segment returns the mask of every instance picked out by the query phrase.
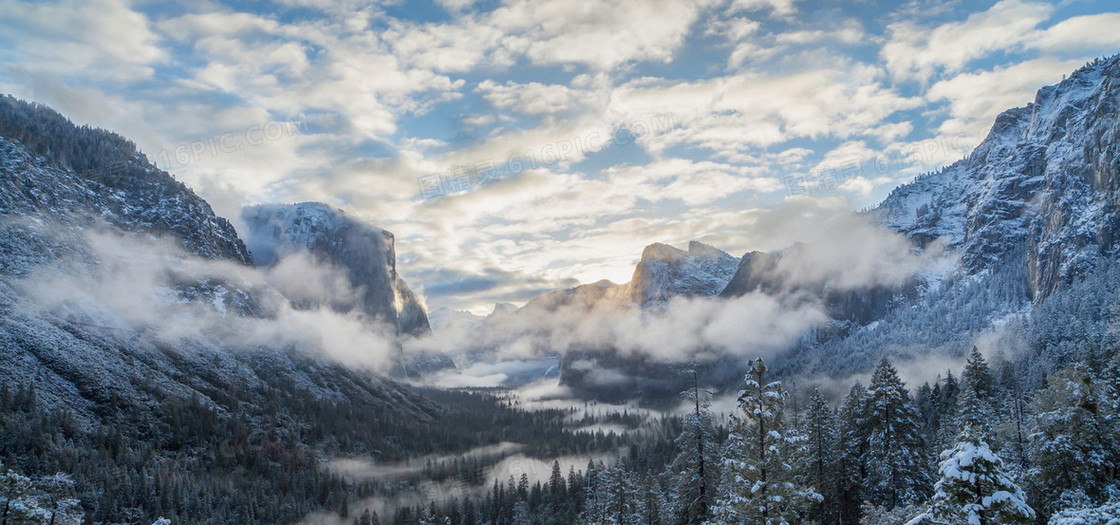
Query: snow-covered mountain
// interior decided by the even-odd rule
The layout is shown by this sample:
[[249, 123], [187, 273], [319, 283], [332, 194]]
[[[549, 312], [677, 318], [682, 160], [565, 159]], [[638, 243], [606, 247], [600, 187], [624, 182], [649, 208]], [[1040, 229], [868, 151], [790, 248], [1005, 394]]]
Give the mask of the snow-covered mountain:
[[[782, 260], [796, 258], [814, 246], [796, 245], [774, 253], [748, 252], [726, 279], [723, 273], [727, 258], [717, 257], [713, 266], [662, 263], [680, 260], [684, 252], [660, 245], [648, 247], [625, 299], [651, 298], [654, 303], [675, 292], [685, 296], [698, 283], [724, 281], [720, 296], [730, 299], [754, 292], [771, 295], [796, 294], [817, 299], [833, 321], [810, 330], [774, 369], [780, 373], [817, 373], [830, 375], [862, 372], [884, 354], [912, 360], [930, 355], [959, 356], [984, 336], [1006, 329], [1012, 323], [1035, 339], [1047, 330], [1038, 315], [1060, 318], [1062, 308], [1050, 304], [1078, 302], [1071, 294], [1084, 294], [1082, 279], [1107, 280], [1115, 261], [1120, 221], [1120, 55], [1087, 64], [1057, 85], [1041, 88], [1032, 104], [1000, 113], [986, 138], [966, 158], [897, 188], [865, 217], [909, 239], [918, 253], [932, 247], [945, 252], [940, 261], [957, 261], [955, 268], [942, 265], [913, 274], [911, 278], [857, 287], [837, 287], [833, 281], [794, 282], [781, 269]], [[601, 348], [591, 350], [597, 367], [617, 370], [619, 377], [660, 377], [659, 366]], [[1104, 341], [1107, 318], [1096, 311], [1118, 302], [1094, 297], [1090, 312], [1066, 313], [1087, 320], [1088, 337]], [[579, 355], [565, 360], [565, 380], [580, 376], [569, 366], [586, 360]], [[606, 296], [615, 289], [601, 283], [589, 286]], [[653, 276], [641, 275], [647, 266], [660, 270]], [[589, 296], [571, 289], [564, 297]]]
[[[288, 205], [258, 205], [245, 208], [241, 217], [248, 227], [246, 238], [257, 265], [267, 267], [279, 263], [284, 257], [298, 253], [310, 254], [316, 261], [343, 268], [351, 286], [360, 292], [357, 307], [370, 318], [389, 323], [401, 334], [419, 336], [431, 332], [427, 316], [421, 303], [397, 272], [394, 237], [392, 233], [366, 224], [322, 203], [308, 202]], [[343, 309], [349, 305], [337, 305]]]
[[1000, 113], [986, 139], [964, 159], [898, 188], [874, 211], [884, 224], [911, 237], [920, 245], [938, 237], [960, 251], [966, 272], [977, 273], [1007, 263], [1017, 250], [1025, 249], [1027, 280], [1032, 297], [1043, 297], [1090, 268], [1098, 257], [1113, 252], [1120, 229], [1120, 71], [1120, 55], [1082, 67], [1060, 83], [1040, 89], [1032, 104]]
[[644, 307], [665, 305], [672, 297], [713, 296], [719, 294], [732, 278], [739, 264], [739, 259], [711, 246], [695, 241], [689, 241], [687, 252], [662, 243], [654, 243], [645, 248], [628, 287], [629, 301]]
[[[41, 406], [67, 410], [81, 426], [95, 426], [124, 412], [154, 415], [168, 399], [195, 399], [224, 415], [231, 405], [265, 403], [269, 391], [349, 403], [397, 413], [400, 417], [428, 419], [435, 405], [385, 379], [350, 370], [291, 346], [240, 346], [213, 334], [180, 333], [171, 318], [161, 319], [161, 313], [134, 309], [102, 313], [96, 306], [103, 303], [127, 307], [132, 299], [113, 283], [134, 285], [156, 294], [167, 308], [204, 318], [221, 319], [255, 319], [267, 326], [273, 294], [237, 277], [251, 270], [253, 259], [227, 219], [216, 216], [206, 201], [150, 163], [130, 142], [110, 132], [75, 126], [50, 108], [0, 96], [0, 349], [0, 383], [14, 385], [33, 380]], [[196, 278], [191, 269], [200, 265], [225, 275]], [[86, 279], [97, 289], [68, 288], [77, 279]], [[116, 259], [98, 258], [107, 248], [97, 243], [112, 245]], [[159, 268], [131, 267], [157, 260]], [[128, 321], [141, 317], [148, 321], [141, 327]], [[174, 251], [165, 254], [167, 240]]]

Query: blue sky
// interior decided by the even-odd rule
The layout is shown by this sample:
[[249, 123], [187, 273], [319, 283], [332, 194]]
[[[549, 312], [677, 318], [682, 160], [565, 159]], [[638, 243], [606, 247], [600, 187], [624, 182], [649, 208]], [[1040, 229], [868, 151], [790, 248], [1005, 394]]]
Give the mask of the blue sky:
[[649, 0], [635, 2], [590, 0], [377, 2], [309, 0], [175, 3], [113, 0], [34, 2], [0, 0], [0, 91], [52, 106], [79, 123], [109, 128], [133, 139], [152, 160], [187, 183], [233, 220], [244, 203], [321, 200], [396, 233], [400, 271], [433, 307], [488, 309], [495, 302], [522, 302], [541, 291], [605, 278], [625, 283], [643, 247], [655, 241], [682, 246], [694, 238], [738, 255], [752, 249], [775, 249], [812, 236], [829, 212], [872, 206], [901, 182], [960, 158], [982, 139], [998, 111], [1030, 102], [1037, 87], [1055, 82], [1090, 59], [1120, 52], [1120, 14], [1114, 1], [968, 1]]

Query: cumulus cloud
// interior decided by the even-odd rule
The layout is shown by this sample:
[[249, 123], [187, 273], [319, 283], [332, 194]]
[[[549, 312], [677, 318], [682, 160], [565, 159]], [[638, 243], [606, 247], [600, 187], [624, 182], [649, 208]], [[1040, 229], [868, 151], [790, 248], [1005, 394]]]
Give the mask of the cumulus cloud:
[[659, 152], [673, 145], [686, 144], [706, 148], [729, 160], [742, 160], [742, 151], [749, 147], [766, 147], [800, 138], [845, 138], [869, 133], [882, 124], [892, 113], [915, 107], [920, 101], [903, 96], [878, 82], [883, 73], [874, 66], [854, 64], [848, 69], [814, 69], [781, 75], [740, 74], [692, 83], [668, 82], [651, 79], [640, 79], [620, 86], [612, 96], [611, 109], [635, 119], [660, 112], [672, 114], [677, 125], [673, 132], [651, 137], [650, 150]]
[[976, 135], [976, 130], [988, 128], [998, 112], [1015, 107], [1020, 107], [1033, 100], [1035, 93], [1040, 86], [1054, 83], [1060, 80], [1064, 72], [1071, 71], [1082, 64], [1077, 60], [1061, 60], [1045, 58], [1026, 61], [1006, 67], [997, 67], [991, 70], [963, 73], [940, 81], [929, 87], [926, 97], [935, 102], [947, 102], [950, 117], [941, 123], [940, 130], [945, 135], [962, 133]]
[[125, 81], [146, 78], [152, 74], [154, 68], [169, 57], [160, 44], [161, 38], [150, 26], [145, 16], [131, 9], [124, 0], [71, 1], [42, 3], [6, 0], [0, 3], [0, 10], [5, 13], [0, 19], [0, 41], [29, 53], [35, 69], [62, 71], [69, 75], [93, 75], [108, 80]]
[[1055, 7], [1047, 3], [1016, 0], [1002, 0], [984, 12], [971, 14], [965, 21], [947, 23], [931, 28], [909, 21], [896, 22], [889, 26], [890, 40], [884, 44], [880, 53], [892, 75], [900, 79], [914, 79], [926, 81], [939, 71], [958, 72], [970, 62], [994, 52], [1018, 47], [1031, 40], [1036, 27], [1050, 17]]

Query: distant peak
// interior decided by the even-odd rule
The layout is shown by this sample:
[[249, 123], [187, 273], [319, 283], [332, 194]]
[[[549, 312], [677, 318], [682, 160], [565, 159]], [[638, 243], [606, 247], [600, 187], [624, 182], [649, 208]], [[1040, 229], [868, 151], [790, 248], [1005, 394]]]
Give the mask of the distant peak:
[[643, 261], [653, 261], [658, 260], [671, 261], [683, 259], [687, 254], [686, 252], [670, 245], [658, 242], [649, 245], [644, 249], [641, 257]]
[[715, 247], [698, 241], [693, 240], [688, 243], [688, 253], [693, 256], [702, 257], [732, 257], [731, 255]]
[[491, 316], [513, 312], [519, 309], [514, 305], [510, 303], [495, 303], [494, 307], [492, 311], [489, 315]]

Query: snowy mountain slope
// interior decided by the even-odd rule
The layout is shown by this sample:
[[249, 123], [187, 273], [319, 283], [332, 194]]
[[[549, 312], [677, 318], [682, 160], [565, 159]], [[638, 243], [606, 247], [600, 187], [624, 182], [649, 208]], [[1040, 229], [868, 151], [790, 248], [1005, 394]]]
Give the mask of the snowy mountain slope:
[[1021, 247], [1026, 246], [1025, 269], [1032, 297], [1043, 297], [1090, 268], [1095, 258], [1113, 251], [1120, 226], [1120, 111], [1120, 55], [1080, 68], [1059, 84], [1039, 89], [1033, 104], [1000, 113], [987, 137], [967, 158], [896, 189], [874, 212], [886, 226], [909, 236], [921, 245], [937, 237], [961, 252], [964, 267], [970, 274], [995, 268]]
[[1054, 306], [1081, 300], [1070, 297], [1071, 292], [1083, 296], [1086, 287], [1112, 289], [1110, 267], [1116, 264], [1116, 246], [1120, 223], [1120, 82], [1120, 55], [1086, 65], [1058, 84], [1041, 88], [1031, 104], [1000, 113], [984, 141], [962, 160], [896, 188], [869, 216], [907, 237], [921, 248], [938, 239], [961, 259], [957, 272], [927, 280], [918, 295], [899, 302], [870, 324], [814, 334], [797, 347], [785, 363], [789, 370], [829, 374], [860, 371], [860, 363], [872, 362], [884, 354], [911, 359], [934, 355], [959, 356], [978, 341], [993, 340], [1008, 348], [1055, 338], [1041, 334], [1074, 331], [1097, 344], [1106, 344], [1108, 330], [1086, 327], [1117, 299], [1084, 299], [1092, 312], [1066, 312], [1072, 319], [1037, 312], [1068, 311], [1068, 306]]
[[126, 140], [108, 131], [76, 127], [54, 111], [3, 95], [0, 99], [0, 216], [40, 216], [75, 226], [84, 226], [96, 220], [130, 231], [174, 236], [187, 251], [206, 258], [223, 258], [250, 265], [251, 258], [229, 221], [215, 215], [208, 203], [185, 186], [154, 166]]
[[[162, 337], [180, 327], [159, 325], [159, 312], [131, 312], [154, 320], [145, 327], [116, 321], [79, 302], [110, 298], [71, 295], [75, 290], [52, 285], [81, 273], [96, 277], [112, 273], [123, 279], [158, 277], [166, 306], [188, 314], [195, 309], [209, 319], [246, 317], [268, 323], [269, 309], [260, 306], [276, 298], [257, 284], [237, 281], [238, 271], [249, 271], [252, 258], [228, 221], [215, 215], [205, 200], [149, 163], [127, 140], [106, 131], [77, 127], [48, 108], [5, 97], [0, 98], [0, 348], [0, 381], [11, 386], [31, 380], [37, 387], [41, 406], [69, 410], [83, 425], [100, 425], [124, 411], [153, 415], [167, 399], [195, 396], [219, 410], [240, 403], [263, 406], [269, 391], [299, 392], [318, 399], [359, 404], [398, 414], [405, 419], [428, 419], [439, 407], [387, 380], [352, 371], [291, 346], [245, 346], [205, 334]], [[131, 239], [120, 260], [97, 258], [90, 232], [99, 232], [107, 239]], [[194, 280], [180, 268], [192, 265], [191, 256], [229, 273], [230, 278]], [[131, 274], [128, 261], [160, 260], [165, 266]], [[51, 298], [50, 306], [28, 298], [29, 291]], [[167, 239], [182, 253], [160, 254]], [[44, 280], [42, 270], [53, 268], [60, 280]], [[115, 299], [119, 305], [131, 300], [123, 289]], [[91, 292], [114, 295], [114, 288], [106, 286]]]

